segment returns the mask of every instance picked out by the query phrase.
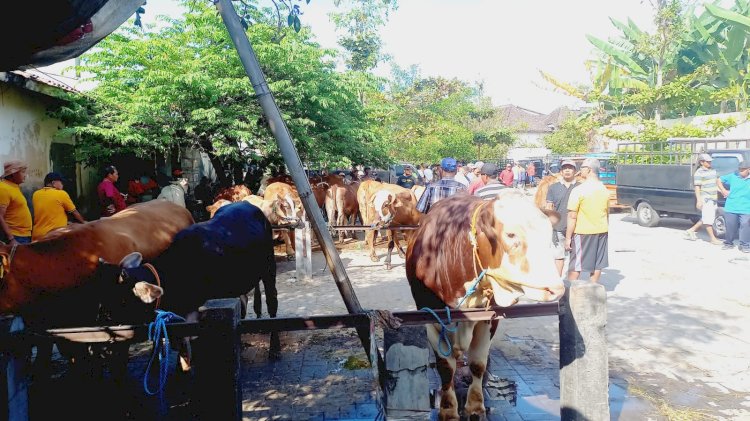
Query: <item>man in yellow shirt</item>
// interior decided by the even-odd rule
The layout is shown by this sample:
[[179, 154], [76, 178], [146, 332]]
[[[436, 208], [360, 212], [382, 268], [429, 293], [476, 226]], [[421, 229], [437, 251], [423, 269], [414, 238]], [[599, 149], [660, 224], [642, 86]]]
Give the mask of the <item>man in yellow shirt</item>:
[[45, 176], [44, 182], [45, 186], [34, 193], [32, 197], [32, 202], [34, 210], [34, 222], [32, 234], [32, 241], [37, 241], [43, 238], [46, 234], [55, 229], [67, 226], [68, 222], [68, 214], [72, 215], [78, 222], [82, 223], [86, 222], [76, 208], [67, 192], [63, 190], [63, 178], [59, 173], [51, 172]]
[[598, 282], [602, 269], [608, 267], [608, 227], [609, 205], [609, 192], [599, 178], [600, 163], [596, 158], [586, 158], [581, 165], [581, 175], [585, 181], [571, 191], [567, 207], [568, 211], [565, 245], [570, 252], [569, 267], [569, 280], [575, 280], [579, 278], [581, 272], [589, 272], [591, 282]]
[[20, 188], [20, 184], [24, 182], [26, 178], [27, 165], [21, 161], [13, 160], [4, 163], [4, 171], [1, 177], [0, 184], [0, 225], [2, 228], [3, 239], [10, 245], [26, 244], [31, 242], [32, 220], [27, 201]]

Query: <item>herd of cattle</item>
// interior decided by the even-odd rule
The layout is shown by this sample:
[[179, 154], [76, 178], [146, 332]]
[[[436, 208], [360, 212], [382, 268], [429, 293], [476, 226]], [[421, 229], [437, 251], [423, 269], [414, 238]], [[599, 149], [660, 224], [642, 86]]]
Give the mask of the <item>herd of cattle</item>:
[[[221, 193], [209, 208], [212, 218], [196, 224], [187, 209], [159, 199], [134, 205], [111, 217], [59, 230], [39, 242], [16, 246], [0, 245], [0, 312], [20, 314], [31, 329], [102, 324], [137, 324], [151, 320], [157, 307], [194, 320], [198, 307], [210, 298], [241, 297], [246, 312], [248, 291], [255, 290], [255, 313], [260, 316], [259, 282], [263, 282], [270, 317], [275, 317], [278, 305], [276, 300], [273, 225], [292, 223], [304, 217], [299, 195], [290, 180], [272, 180], [259, 197], [238, 189]], [[425, 216], [416, 211], [417, 192], [371, 180], [347, 185], [337, 174], [309, 180], [318, 205], [339, 225], [352, 224], [357, 217], [363, 224], [388, 231], [387, 266], [394, 246], [406, 257], [406, 274], [417, 308], [484, 308], [493, 304], [507, 306], [514, 304], [520, 296], [542, 301], [559, 299], [565, 289], [555, 268], [550, 241], [555, 212], [541, 210], [517, 190], [508, 189], [488, 202], [462, 193], [437, 202]], [[439, 324], [427, 325], [428, 338], [436, 352], [437, 366], [443, 385], [439, 419], [459, 419], [453, 379], [458, 357], [467, 352], [473, 378], [464, 410], [464, 416], [485, 414], [481, 382], [487, 367], [490, 341], [497, 326], [497, 321], [459, 323], [455, 330], [442, 331]], [[418, 229], [405, 232], [408, 246], [404, 253], [395, 232], [402, 225], [418, 225]], [[366, 233], [372, 261], [377, 261], [374, 248], [375, 229]], [[288, 251], [292, 253], [288, 230], [280, 230]], [[279, 350], [278, 336], [271, 337], [272, 349]], [[447, 341], [451, 351], [443, 355]]]

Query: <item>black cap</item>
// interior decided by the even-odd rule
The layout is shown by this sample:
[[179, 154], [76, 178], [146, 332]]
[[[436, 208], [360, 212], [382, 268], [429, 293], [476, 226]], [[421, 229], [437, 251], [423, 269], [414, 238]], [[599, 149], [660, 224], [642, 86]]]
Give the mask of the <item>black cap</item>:
[[493, 176], [497, 175], [498, 171], [498, 167], [495, 164], [491, 163], [485, 163], [480, 170], [480, 174], [484, 175]]
[[55, 172], [50, 172], [45, 176], [44, 181], [44, 185], [47, 185], [54, 181], [64, 181], [64, 177], [59, 173]]

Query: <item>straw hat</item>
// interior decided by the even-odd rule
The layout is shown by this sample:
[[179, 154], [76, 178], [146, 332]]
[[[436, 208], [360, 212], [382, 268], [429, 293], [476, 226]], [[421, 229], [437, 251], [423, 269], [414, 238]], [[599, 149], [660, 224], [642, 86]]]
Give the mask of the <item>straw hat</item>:
[[8, 161], [4, 163], [4, 171], [2, 177], [3, 178], [7, 177], [17, 172], [27, 169], [28, 167], [24, 162], [17, 160], [11, 160], [13, 161]]

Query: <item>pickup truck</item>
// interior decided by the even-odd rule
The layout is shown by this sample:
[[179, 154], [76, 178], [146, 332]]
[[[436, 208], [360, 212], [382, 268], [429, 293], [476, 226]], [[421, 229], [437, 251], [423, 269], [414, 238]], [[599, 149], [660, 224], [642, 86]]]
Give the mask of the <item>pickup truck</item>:
[[[628, 143], [618, 145], [616, 173], [617, 203], [633, 207], [639, 225], [650, 227], [658, 225], [661, 217], [671, 217], [688, 219], [696, 223], [700, 218], [700, 212], [695, 206], [693, 175], [698, 166], [697, 157], [699, 153], [708, 153], [713, 157], [712, 166], [720, 176], [736, 171], [741, 160], [750, 161], [750, 139], [671, 139], [666, 142], [650, 143]], [[717, 217], [713, 227], [717, 237], [723, 237], [726, 229], [723, 214], [724, 198], [719, 194]]]

